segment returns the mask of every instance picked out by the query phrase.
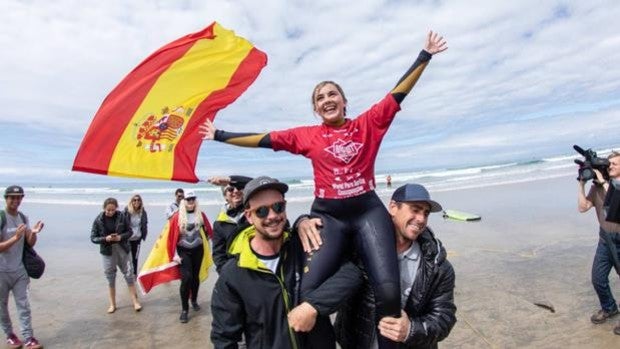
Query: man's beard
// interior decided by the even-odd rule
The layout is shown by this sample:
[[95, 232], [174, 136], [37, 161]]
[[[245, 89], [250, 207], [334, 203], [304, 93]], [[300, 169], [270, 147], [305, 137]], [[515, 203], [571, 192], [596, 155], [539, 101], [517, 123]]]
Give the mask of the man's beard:
[[[276, 236], [273, 235], [268, 233], [266, 228], [264, 232], [257, 230], [257, 233], [261, 235], [262, 239], [268, 241], [274, 241], [279, 240], [282, 238], [283, 234], [283, 227], [282, 227], [279, 234]], [[282, 223], [283, 222], [279, 221], [277, 223], [278, 225]]]

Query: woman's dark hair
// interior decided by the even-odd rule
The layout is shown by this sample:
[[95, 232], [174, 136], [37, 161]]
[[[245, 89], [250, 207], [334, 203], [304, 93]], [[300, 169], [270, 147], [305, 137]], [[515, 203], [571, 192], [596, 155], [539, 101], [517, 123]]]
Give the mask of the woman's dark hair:
[[116, 199], [114, 198], [106, 198], [103, 204], [103, 208], [105, 209], [107, 205], [112, 204], [116, 207], [118, 207], [118, 203]]

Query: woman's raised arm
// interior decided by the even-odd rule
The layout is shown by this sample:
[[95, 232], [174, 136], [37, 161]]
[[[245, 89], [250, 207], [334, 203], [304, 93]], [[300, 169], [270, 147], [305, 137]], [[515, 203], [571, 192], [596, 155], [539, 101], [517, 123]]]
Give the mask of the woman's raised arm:
[[234, 133], [216, 129], [212, 122], [208, 118], [203, 124], [199, 126], [199, 132], [203, 137], [204, 140], [214, 140], [244, 147], [251, 147], [272, 148], [270, 137], [268, 133]]
[[430, 31], [427, 36], [426, 42], [424, 48], [420, 53], [417, 59], [405, 74], [398, 82], [391, 92], [395, 99], [400, 104], [415, 85], [433, 55], [444, 51], [448, 48], [447, 43], [442, 36], [432, 31]]

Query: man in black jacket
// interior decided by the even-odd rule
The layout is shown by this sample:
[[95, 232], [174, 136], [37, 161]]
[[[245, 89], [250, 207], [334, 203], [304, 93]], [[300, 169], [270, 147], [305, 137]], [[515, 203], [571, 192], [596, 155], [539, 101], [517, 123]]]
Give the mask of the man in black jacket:
[[[423, 186], [416, 184], [408, 184], [398, 188], [394, 193], [388, 207], [395, 228], [400, 276], [401, 300], [401, 318], [385, 317], [378, 324], [380, 334], [400, 344], [402, 348], [437, 348], [437, 343], [447, 337], [456, 321], [456, 308], [453, 295], [455, 277], [453, 268], [446, 258], [446, 250], [427, 226], [428, 216], [431, 212], [438, 212], [442, 210], [441, 205], [431, 199], [429, 193]], [[375, 323], [375, 303], [372, 289], [367, 281], [338, 313], [335, 327], [338, 341], [343, 349], [352, 349], [377, 348], [377, 333]], [[299, 230], [309, 237], [310, 241], [316, 241], [318, 236], [310, 234], [321, 223], [316, 218], [299, 221]], [[309, 247], [318, 245], [305, 243]]]
[[[213, 290], [211, 306], [213, 318], [211, 340], [215, 348], [237, 348], [243, 333], [248, 348], [336, 348], [333, 333], [322, 336], [313, 335], [313, 343], [307, 343], [308, 337], [294, 331], [303, 331], [313, 327], [301, 324], [289, 315], [297, 313], [293, 307], [298, 304], [304, 309], [310, 308], [320, 315], [316, 322], [322, 324], [336, 308], [362, 284], [361, 271], [351, 263], [344, 264], [336, 273], [313, 292], [300, 299], [299, 285], [303, 274], [304, 253], [298, 238], [285, 230], [287, 221], [284, 194], [288, 189], [287, 185], [269, 177], [258, 177], [249, 182], [244, 189], [245, 216], [252, 225], [237, 233], [228, 251], [235, 257], [226, 262]], [[319, 330], [327, 328], [321, 325], [314, 328]]]
[[240, 228], [244, 228], [249, 225], [244, 215], [243, 198], [243, 190], [245, 186], [252, 178], [244, 176], [234, 175], [222, 177], [212, 177], [208, 179], [209, 183], [222, 186], [222, 193], [226, 202], [225, 205], [214, 221], [213, 226], [213, 258], [218, 274], [219, 274], [226, 261], [231, 258], [227, 251], [228, 248], [235, 236], [236, 232], [240, 231]]

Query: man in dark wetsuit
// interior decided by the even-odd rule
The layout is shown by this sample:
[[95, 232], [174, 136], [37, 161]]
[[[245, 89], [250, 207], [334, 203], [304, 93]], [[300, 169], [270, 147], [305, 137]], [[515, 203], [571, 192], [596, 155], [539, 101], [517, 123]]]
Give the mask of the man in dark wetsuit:
[[[315, 318], [318, 322], [329, 321], [328, 315], [336, 310], [340, 304], [348, 298], [362, 282], [361, 271], [351, 263], [345, 263], [337, 272], [314, 291], [301, 296], [299, 287], [303, 273], [304, 253], [297, 235], [284, 231], [287, 225], [285, 193], [288, 189], [287, 185], [269, 177], [258, 177], [248, 183], [244, 189], [245, 216], [252, 225], [239, 232], [232, 243], [229, 252], [235, 257], [226, 262], [213, 290], [211, 306], [213, 318], [211, 340], [215, 348], [237, 348], [243, 333], [248, 348], [316, 348], [327, 349], [336, 347], [333, 333], [313, 337], [313, 342], [308, 342], [308, 338], [298, 332], [309, 331], [314, 325]], [[311, 321], [300, 320], [298, 316], [300, 308], [304, 314], [309, 310], [315, 315]], [[318, 326], [319, 330], [326, 327]]]
[[222, 186], [222, 193], [226, 202], [223, 208], [214, 221], [213, 228], [213, 258], [218, 274], [223, 266], [230, 257], [227, 252], [228, 247], [234, 238], [235, 232], [239, 231], [239, 227], [244, 227], [248, 225], [247, 221], [244, 214], [243, 199], [243, 190], [245, 186], [252, 178], [243, 176], [233, 175], [226, 177], [211, 177], [208, 181], [213, 184]]

